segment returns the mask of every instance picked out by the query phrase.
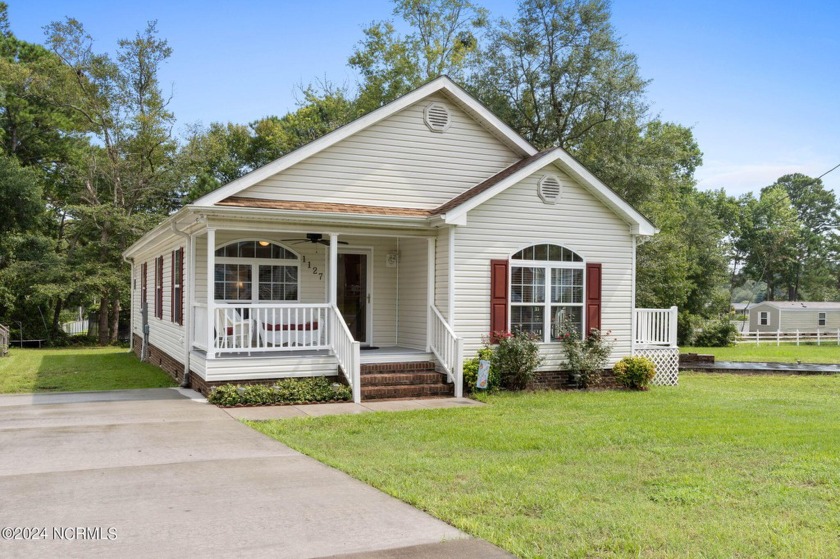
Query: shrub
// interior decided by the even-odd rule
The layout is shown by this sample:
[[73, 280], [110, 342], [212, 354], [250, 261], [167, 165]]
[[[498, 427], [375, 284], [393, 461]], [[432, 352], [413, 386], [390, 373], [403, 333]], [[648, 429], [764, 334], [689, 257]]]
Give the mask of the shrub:
[[649, 386], [655, 375], [655, 365], [650, 359], [643, 357], [624, 357], [613, 368], [617, 381], [624, 387], [635, 390], [648, 390]]
[[575, 325], [567, 318], [563, 324], [560, 338], [565, 354], [564, 366], [572, 375], [572, 381], [578, 388], [586, 388], [596, 383], [600, 378], [602, 372], [606, 365], [612, 350], [612, 342], [606, 340], [598, 329], [591, 329], [588, 337], [582, 340]]
[[724, 317], [725, 318], [709, 319], [702, 326], [702, 330], [695, 335], [694, 342], [696, 346], [703, 347], [726, 347], [734, 345], [737, 335], [737, 329], [728, 318]]
[[472, 392], [476, 390], [476, 385], [478, 374], [479, 365], [481, 360], [491, 361], [491, 365], [488, 377], [488, 391], [493, 391], [499, 388], [501, 383], [497, 370], [492, 365], [493, 349], [486, 346], [478, 350], [477, 355], [469, 360], [465, 360], [463, 366], [463, 380], [465, 392]]
[[214, 387], [208, 397], [209, 402], [222, 407], [229, 407], [239, 405], [262, 405], [308, 403], [351, 399], [352, 393], [350, 387], [336, 383], [332, 383], [325, 377], [283, 379], [270, 386], [258, 384], [242, 386], [230, 384]]
[[518, 332], [514, 333], [504, 333], [496, 335], [498, 343], [493, 352], [491, 363], [491, 370], [495, 370], [499, 376], [500, 385], [505, 388], [513, 390], [524, 390], [533, 377], [536, 370], [542, 362], [537, 341], [537, 336], [529, 332]]

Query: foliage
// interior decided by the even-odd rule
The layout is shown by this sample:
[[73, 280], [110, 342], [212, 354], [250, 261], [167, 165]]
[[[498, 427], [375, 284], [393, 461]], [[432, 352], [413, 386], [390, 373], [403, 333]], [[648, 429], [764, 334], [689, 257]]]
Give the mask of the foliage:
[[686, 310], [683, 310], [678, 312], [677, 337], [677, 342], [680, 347], [693, 345], [695, 337], [699, 324], [702, 319]]
[[597, 384], [612, 352], [613, 343], [605, 338], [601, 331], [594, 328], [590, 330], [589, 334], [585, 339], [581, 339], [580, 335], [574, 323], [568, 317], [563, 323], [560, 337], [564, 353], [563, 368], [569, 371], [576, 386], [584, 389]]
[[654, 363], [649, 358], [634, 356], [629, 356], [621, 359], [613, 368], [616, 378], [620, 384], [626, 388], [634, 390], [648, 390], [656, 372]]
[[[464, 390], [469, 393], [476, 391], [476, 385], [480, 361], [485, 360], [492, 362], [494, 349], [486, 346], [478, 350], [477, 355], [470, 359], [464, 361], [463, 366], [463, 376]], [[491, 366], [488, 376], [488, 382], [487, 391], [493, 391], [499, 388], [501, 384], [501, 380], [499, 375], [495, 368]]]
[[281, 379], [271, 386], [259, 384], [245, 385], [234, 385], [230, 384], [214, 387], [208, 397], [208, 401], [222, 407], [229, 407], [239, 405], [258, 405], [297, 404], [348, 400], [352, 398], [352, 391], [348, 386], [331, 382], [324, 377]]
[[435, 516], [472, 535], [490, 541], [518, 557], [771, 557], [790, 559], [840, 556], [836, 515], [825, 513], [835, 508], [840, 477], [840, 432], [835, 422], [840, 413], [840, 376], [815, 377], [714, 375], [681, 373], [679, 387], [654, 387], [643, 397], [631, 391], [500, 393], [487, 396], [490, 406], [387, 414], [363, 414], [249, 423], [253, 428]]
[[694, 338], [693, 343], [699, 346], [710, 347], [725, 347], [734, 345], [738, 332], [734, 324], [729, 320], [727, 316], [711, 319], [704, 321], [699, 331]]
[[500, 386], [510, 390], [521, 390], [525, 389], [533, 377], [536, 370], [544, 360], [540, 354], [538, 343], [539, 339], [534, 333], [519, 331], [512, 333], [500, 333], [496, 336], [497, 344], [493, 350], [490, 369], [498, 375]]
[[425, 82], [445, 74], [456, 80], [464, 78], [464, 71], [473, 60], [479, 49], [478, 33], [487, 25], [487, 11], [469, 0], [433, 0], [421, 2], [414, 0], [395, 0], [394, 15], [399, 17], [411, 31], [401, 36], [393, 20], [375, 22], [363, 30], [364, 37], [349, 59], [349, 66], [363, 76], [356, 103], [360, 111], [369, 112], [407, 93]]
[[14, 393], [92, 391], [167, 387], [176, 385], [171, 377], [159, 368], [147, 363], [139, 362], [136, 356], [123, 348], [110, 347], [104, 348], [36, 349], [21, 349], [12, 347], [9, 351], [9, 357], [0, 358], [0, 394]]

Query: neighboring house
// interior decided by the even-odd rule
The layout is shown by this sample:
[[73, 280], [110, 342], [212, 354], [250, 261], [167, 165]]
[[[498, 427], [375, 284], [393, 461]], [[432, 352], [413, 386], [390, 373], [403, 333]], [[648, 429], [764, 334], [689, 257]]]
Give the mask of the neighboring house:
[[[611, 363], [634, 350], [635, 253], [638, 240], [656, 233], [650, 222], [560, 148], [538, 151], [449, 79], [443, 76], [381, 108], [183, 207], [124, 252], [132, 263], [132, 323], [134, 348], [182, 380], [186, 370], [193, 386], [205, 392], [214, 384], [343, 373], [359, 398], [453, 393], [451, 384], [425, 382], [443, 372], [459, 395], [463, 355], [472, 356], [491, 331], [528, 330], [540, 337], [545, 371], [558, 371], [563, 356], [557, 338], [562, 319], [567, 316], [583, 331], [599, 327], [616, 340]], [[646, 316], [645, 331], [659, 332], [657, 341], [675, 352], [668, 310]], [[416, 389], [388, 384], [404, 381], [370, 376], [362, 389], [361, 372], [416, 371], [407, 382], [421, 383]]]
[[837, 330], [840, 326], [840, 302], [786, 302], [767, 301], [750, 306], [749, 311], [749, 332], [794, 332], [813, 333], [820, 331]]
[[749, 310], [754, 303], [749, 302], [747, 303], [732, 303], [731, 307], [733, 312], [737, 316], [747, 318], [749, 313]]

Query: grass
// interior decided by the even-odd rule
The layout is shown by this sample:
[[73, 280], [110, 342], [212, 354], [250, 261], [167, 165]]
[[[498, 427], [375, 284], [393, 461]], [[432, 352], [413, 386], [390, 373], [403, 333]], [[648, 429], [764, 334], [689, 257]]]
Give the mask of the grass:
[[175, 386], [173, 380], [164, 372], [156, 367], [139, 361], [133, 353], [120, 348], [15, 349], [11, 348], [8, 357], [0, 358], [0, 393], [17, 393], [75, 391], [91, 391]]
[[804, 363], [835, 364], [840, 363], [840, 346], [824, 344], [820, 346], [810, 345], [781, 344], [780, 346], [765, 344], [757, 346], [755, 344], [743, 343], [732, 347], [680, 347], [680, 353], [698, 353], [713, 354], [717, 361], [785, 362], [792, 363], [798, 360]]
[[484, 538], [522, 557], [785, 557], [840, 557], [840, 377], [749, 376], [683, 374], [679, 388], [656, 388], [646, 393], [617, 391], [587, 392], [549, 392], [490, 396], [488, 407], [464, 409], [368, 414], [249, 423], [256, 429], [411, 504], [475, 536]]

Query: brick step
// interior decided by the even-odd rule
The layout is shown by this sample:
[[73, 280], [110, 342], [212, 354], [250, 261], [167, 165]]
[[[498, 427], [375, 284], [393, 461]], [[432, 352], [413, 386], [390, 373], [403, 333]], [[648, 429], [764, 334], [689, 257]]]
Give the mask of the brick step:
[[414, 398], [423, 398], [441, 396], [454, 396], [454, 385], [450, 384], [421, 384], [419, 385], [370, 386], [362, 386], [361, 391], [362, 400], [389, 399]]
[[392, 371], [380, 373], [371, 373], [361, 376], [361, 387], [372, 386], [414, 385], [437, 384], [446, 384], [446, 375], [432, 371], [409, 372], [399, 371]]
[[419, 361], [415, 362], [405, 362], [375, 363], [361, 364], [359, 372], [363, 375], [373, 374], [392, 373], [423, 371], [434, 371], [435, 367], [435, 363], [431, 361]]

